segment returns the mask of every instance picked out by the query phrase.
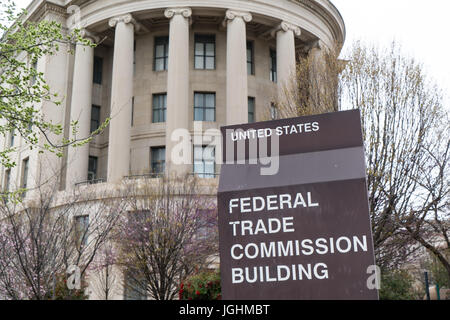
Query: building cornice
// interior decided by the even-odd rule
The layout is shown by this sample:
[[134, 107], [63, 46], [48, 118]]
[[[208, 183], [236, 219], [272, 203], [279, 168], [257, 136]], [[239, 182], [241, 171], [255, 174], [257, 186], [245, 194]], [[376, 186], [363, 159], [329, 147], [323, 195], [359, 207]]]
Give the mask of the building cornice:
[[341, 15], [336, 7], [328, 0], [287, 0], [307, 8], [318, 14], [322, 19], [329, 27], [332, 32], [333, 32], [333, 36], [342, 47], [345, 40], [346, 34], [346, 30], [344, 21]]

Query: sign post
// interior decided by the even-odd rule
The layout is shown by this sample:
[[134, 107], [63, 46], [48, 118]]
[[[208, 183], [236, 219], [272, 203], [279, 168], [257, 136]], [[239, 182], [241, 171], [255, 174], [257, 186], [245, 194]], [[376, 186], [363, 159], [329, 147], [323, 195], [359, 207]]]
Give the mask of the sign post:
[[222, 127], [224, 163], [222, 167], [218, 196], [221, 276], [222, 280], [222, 297], [227, 300], [274, 300], [327, 299], [378, 299], [378, 291], [368, 286], [369, 270], [373, 270], [375, 263], [368, 205], [364, 152], [359, 110], [226, 127]]

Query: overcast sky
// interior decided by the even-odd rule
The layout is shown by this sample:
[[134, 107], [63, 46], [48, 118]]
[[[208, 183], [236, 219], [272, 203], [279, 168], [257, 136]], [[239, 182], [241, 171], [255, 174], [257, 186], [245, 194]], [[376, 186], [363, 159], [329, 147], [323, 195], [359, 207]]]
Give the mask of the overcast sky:
[[450, 0], [444, 0], [350, 0], [331, 0], [338, 9], [343, 17], [346, 25], [347, 35], [344, 51], [356, 40], [361, 40], [371, 43], [375, 43], [381, 46], [389, 46], [394, 39], [401, 45], [404, 52], [420, 61], [429, 73], [447, 93], [446, 101], [450, 102], [450, 20], [449, 16], [450, 10]]
[[[444, 0], [335, 0], [331, 0], [341, 13], [344, 19], [347, 30], [347, 38], [343, 53], [354, 40], [362, 40], [382, 46], [388, 46], [394, 40], [401, 44], [404, 51], [424, 64], [429, 74], [433, 76], [447, 93], [447, 101], [450, 101], [450, 20], [448, 16], [450, 12], [450, 0]], [[32, 1], [28, 0], [16, 0], [16, 4], [25, 7]]]

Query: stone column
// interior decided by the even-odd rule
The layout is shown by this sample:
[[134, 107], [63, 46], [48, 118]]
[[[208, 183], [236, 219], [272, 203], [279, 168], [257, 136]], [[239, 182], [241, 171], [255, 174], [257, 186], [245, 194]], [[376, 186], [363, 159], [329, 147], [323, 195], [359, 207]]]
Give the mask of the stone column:
[[279, 98], [281, 102], [286, 98], [284, 92], [285, 90], [289, 90], [296, 87], [295, 84], [296, 60], [295, 45], [295, 36], [300, 36], [301, 32], [300, 28], [286, 22], [282, 22], [276, 32], [277, 52], [277, 81], [279, 89]]
[[191, 102], [189, 98], [189, 37], [190, 19], [192, 12], [190, 8], [170, 8], [165, 11], [165, 15], [170, 21], [169, 44], [168, 79], [167, 80], [167, 107], [166, 130], [166, 171], [179, 175], [189, 173], [191, 170], [189, 165], [192, 161], [192, 148], [189, 131], [190, 108]]
[[133, 87], [133, 64], [134, 42], [134, 33], [136, 22], [130, 13], [110, 19], [109, 27], [115, 27], [115, 35], [112, 79], [111, 102], [110, 116], [111, 120], [109, 127], [108, 167], [107, 176], [108, 182], [118, 182], [125, 176], [129, 176], [130, 150], [131, 114], [132, 107]]
[[227, 117], [226, 121], [227, 125], [232, 125], [246, 123], [248, 122], [248, 94], [247, 71], [247, 49], [246, 24], [252, 20], [252, 15], [248, 12], [244, 12], [229, 10], [226, 13], [225, 21], [227, 25], [227, 58], [226, 73], [227, 77], [226, 100], [226, 113]]
[[[75, 136], [70, 128], [70, 139], [86, 139], [90, 134], [91, 111], [92, 105], [93, 72], [94, 62], [94, 48], [77, 43], [75, 54], [73, 81], [70, 120], [71, 122], [78, 121], [78, 129]], [[89, 151], [89, 144], [76, 147], [69, 147], [68, 152], [66, 183], [67, 188], [71, 188], [77, 183], [87, 180], [88, 173]], [[98, 39], [86, 30], [82, 30], [81, 33], [84, 37], [88, 38], [95, 43]]]

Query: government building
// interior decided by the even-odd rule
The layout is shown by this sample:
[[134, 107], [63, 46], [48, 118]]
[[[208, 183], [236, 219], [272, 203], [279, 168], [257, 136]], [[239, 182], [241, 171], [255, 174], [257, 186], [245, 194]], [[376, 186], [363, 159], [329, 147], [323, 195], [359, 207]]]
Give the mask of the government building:
[[[58, 175], [57, 182], [61, 193], [85, 185], [94, 188], [117, 183], [125, 179], [149, 179], [172, 170], [181, 173], [194, 174], [216, 186], [220, 175], [220, 150], [210, 146], [212, 140], [220, 141], [221, 137], [216, 134], [222, 126], [269, 120], [277, 115], [275, 103], [282, 93], [282, 87], [292, 79], [298, 57], [310, 55], [320, 56], [323, 51], [337, 43], [343, 45], [345, 38], [344, 20], [330, 0], [34, 0], [27, 8], [26, 20], [33, 21], [48, 19], [61, 23], [66, 30], [81, 29], [81, 34], [96, 44], [95, 48], [77, 44], [72, 54], [68, 44], [61, 44], [58, 53], [39, 60], [36, 67], [39, 72], [43, 72], [48, 85], [62, 100], [61, 106], [44, 100], [39, 107], [46, 120], [63, 125], [66, 138], [86, 138], [109, 118], [110, 122], [106, 129], [89, 143], [75, 148], [69, 146], [62, 157], [46, 153], [40, 154], [38, 149], [30, 150], [23, 138], [13, 133], [1, 141], [3, 149], [12, 146], [16, 148], [13, 158], [17, 165], [11, 169], [2, 168], [0, 173], [3, 191], [21, 187], [32, 189], [47, 177]], [[181, 164], [174, 151], [179, 143], [180, 134], [187, 133], [191, 136], [199, 135], [201, 139], [192, 139]], [[75, 134], [70, 127], [76, 120], [78, 129]]]

